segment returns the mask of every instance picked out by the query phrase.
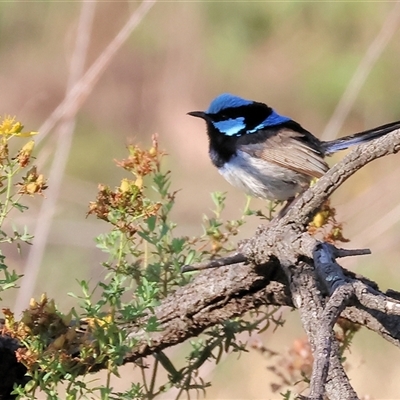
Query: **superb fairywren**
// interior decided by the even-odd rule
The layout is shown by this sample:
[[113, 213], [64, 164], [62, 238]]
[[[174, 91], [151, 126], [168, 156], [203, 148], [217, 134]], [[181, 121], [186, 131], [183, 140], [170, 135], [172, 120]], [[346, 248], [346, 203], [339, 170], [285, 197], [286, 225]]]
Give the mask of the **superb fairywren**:
[[192, 116], [201, 118], [206, 121], [209, 140], [209, 152], [211, 160], [226, 180], [234, 186], [255, 197], [272, 200], [291, 200], [297, 194], [307, 189], [312, 179], [321, 177], [329, 168], [323, 157], [354, 145], [363, 143], [400, 128], [400, 121], [395, 122], [352, 135], [329, 141], [321, 141], [291, 118], [280, 115], [266, 104], [245, 99], [229, 94], [221, 94], [212, 101], [207, 111], [195, 111], [187, 113]]

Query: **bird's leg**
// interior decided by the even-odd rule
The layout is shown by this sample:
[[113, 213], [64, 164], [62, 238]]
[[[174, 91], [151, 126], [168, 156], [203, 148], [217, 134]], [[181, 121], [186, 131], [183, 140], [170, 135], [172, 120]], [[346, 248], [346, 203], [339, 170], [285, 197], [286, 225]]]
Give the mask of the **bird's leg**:
[[286, 213], [290, 206], [291, 206], [295, 199], [295, 197], [294, 196], [287, 199], [286, 203], [283, 207], [279, 212], [276, 218], [279, 219], [283, 217]]

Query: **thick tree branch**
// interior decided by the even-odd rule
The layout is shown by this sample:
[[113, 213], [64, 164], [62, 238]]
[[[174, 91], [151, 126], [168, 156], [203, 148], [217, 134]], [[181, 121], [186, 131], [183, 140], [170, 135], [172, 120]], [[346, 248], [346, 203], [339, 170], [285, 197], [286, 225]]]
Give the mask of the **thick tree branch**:
[[[349, 284], [344, 284], [336, 289], [326, 304], [321, 317], [319, 328], [317, 332], [316, 339], [315, 355], [310, 388], [310, 399], [315, 399], [322, 400], [325, 392], [325, 385], [328, 375], [330, 363], [330, 357], [338, 358], [338, 354], [332, 354], [333, 343], [337, 344], [333, 331], [333, 328], [337, 320], [351, 298], [354, 294], [354, 288]], [[348, 391], [347, 397], [356, 394], [352, 391]], [[340, 359], [334, 361], [340, 363]], [[347, 385], [349, 383], [346, 378]]]
[[[316, 275], [321, 283], [326, 286], [327, 290], [330, 295], [322, 312], [315, 339], [314, 362], [310, 388], [310, 399], [322, 400], [325, 392], [325, 386], [328, 376], [330, 364], [333, 358], [335, 363], [340, 363], [339, 353], [332, 351], [333, 346], [339, 347], [333, 331], [334, 326], [341, 313], [354, 295], [355, 291], [349, 280], [344, 274], [342, 268], [335, 262], [335, 248], [331, 245], [324, 243], [316, 244], [314, 251], [314, 263], [316, 270]], [[347, 393], [342, 393], [343, 398], [354, 398], [356, 395], [354, 391], [350, 390], [350, 385], [346, 377], [340, 378], [347, 383]]]

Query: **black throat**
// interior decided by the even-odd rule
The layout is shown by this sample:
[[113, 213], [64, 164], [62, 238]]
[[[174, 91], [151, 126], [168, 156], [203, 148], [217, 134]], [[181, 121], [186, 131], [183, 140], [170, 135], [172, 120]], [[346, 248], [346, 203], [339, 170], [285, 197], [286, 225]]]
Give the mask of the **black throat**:
[[221, 134], [220, 132], [216, 130], [212, 123], [207, 121], [207, 130], [209, 141], [209, 154], [212, 162], [217, 168], [221, 168], [224, 164], [230, 160], [232, 156], [236, 155], [236, 149], [237, 137], [232, 137]]

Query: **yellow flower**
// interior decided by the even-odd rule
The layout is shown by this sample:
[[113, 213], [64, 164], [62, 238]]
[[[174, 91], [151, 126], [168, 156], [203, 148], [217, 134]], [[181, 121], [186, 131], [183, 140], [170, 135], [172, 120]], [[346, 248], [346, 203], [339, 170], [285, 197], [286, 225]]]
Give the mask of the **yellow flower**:
[[16, 116], [12, 117], [9, 115], [4, 117], [2, 122], [0, 125], [0, 136], [9, 137], [13, 136], [24, 137], [29, 137], [37, 134], [39, 133], [34, 131], [26, 132], [22, 132], [23, 128], [23, 125], [18, 121], [16, 121]]
[[120, 189], [119, 187], [120, 192], [125, 193], [129, 191], [130, 189], [130, 181], [127, 179], [122, 179], [121, 182]]
[[[35, 141], [31, 140], [23, 146], [16, 157], [21, 167], [26, 167], [29, 163], [31, 155], [35, 145]], [[0, 153], [1, 155], [1, 150]]]
[[94, 328], [98, 327], [102, 327], [105, 329], [107, 328], [107, 324], [108, 326], [113, 320], [113, 319], [112, 315], [108, 314], [104, 316], [99, 318], [82, 318], [82, 321], [86, 322], [90, 328], [94, 329]]
[[30, 156], [34, 148], [35, 142], [32, 140], [28, 142], [22, 147], [21, 152], [22, 153], [26, 156]]
[[137, 188], [142, 189], [143, 185], [143, 178], [139, 176], [138, 176], [134, 183]]
[[319, 211], [314, 217], [312, 223], [312, 225], [316, 227], [316, 228], [320, 228], [324, 225], [325, 225], [330, 214], [323, 211]]

